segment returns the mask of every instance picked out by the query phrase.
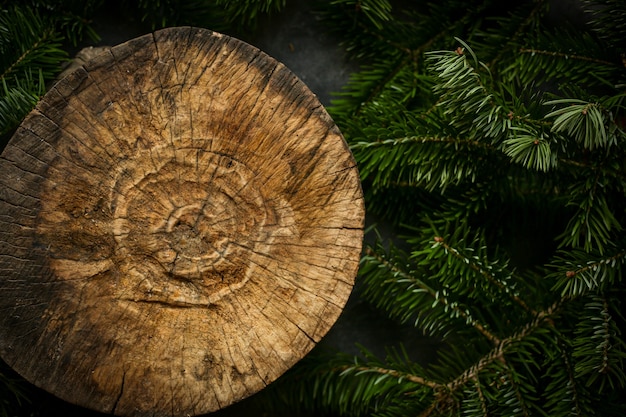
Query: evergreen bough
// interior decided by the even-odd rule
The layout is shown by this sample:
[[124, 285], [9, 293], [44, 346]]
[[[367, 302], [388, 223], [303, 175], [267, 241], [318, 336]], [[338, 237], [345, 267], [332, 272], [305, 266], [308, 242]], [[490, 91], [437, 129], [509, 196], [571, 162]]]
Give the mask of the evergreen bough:
[[344, 40], [344, 46], [362, 65], [330, 109], [355, 154], [363, 180], [368, 211], [396, 227], [399, 238], [386, 239], [373, 232], [361, 262], [362, 296], [386, 315], [442, 342], [436, 361], [421, 364], [402, 346], [389, 346], [387, 358], [377, 358], [364, 347], [360, 356], [313, 354], [273, 388], [281, 406], [301, 404], [294, 409], [348, 416], [615, 416], [626, 414], [626, 357], [623, 272], [626, 255], [626, 107], [626, 4], [622, 1], [586, 1], [578, 21], [567, 21], [549, 13], [554, 1], [528, 1], [505, 5], [490, 1], [393, 2], [384, 0], [339, 0], [322, 6], [323, 21]]

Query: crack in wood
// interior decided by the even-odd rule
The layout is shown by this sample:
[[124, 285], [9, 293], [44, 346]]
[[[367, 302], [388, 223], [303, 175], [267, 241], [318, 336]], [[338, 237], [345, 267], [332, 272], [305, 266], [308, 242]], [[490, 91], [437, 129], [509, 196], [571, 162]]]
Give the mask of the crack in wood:
[[124, 388], [126, 377], [126, 370], [122, 375], [122, 380], [120, 384], [119, 392], [111, 408], [110, 414], [116, 414], [116, 411], [124, 393]]

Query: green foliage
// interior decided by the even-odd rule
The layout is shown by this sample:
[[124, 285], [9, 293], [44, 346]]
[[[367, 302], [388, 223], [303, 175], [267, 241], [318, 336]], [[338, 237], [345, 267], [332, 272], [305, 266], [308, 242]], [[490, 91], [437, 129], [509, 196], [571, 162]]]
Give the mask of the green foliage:
[[25, 7], [29, 7], [48, 17], [56, 30], [62, 36], [74, 46], [87, 37], [92, 41], [99, 41], [99, 36], [91, 26], [91, 21], [97, 10], [103, 6], [105, 0], [23, 0], [18, 3]]
[[625, 411], [626, 378], [623, 304], [624, 294], [626, 171], [626, 114], [623, 103], [626, 68], [619, 53], [624, 51], [626, 8], [622, 1], [584, 1], [587, 11], [585, 22], [555, 22], [548, 1], [525, 1], [511, 6], [489, 1], [459, 2], [453, 1], [412, 3], [335, 1], [322, 6], [321, 16], [363, 66], [334, 100], [331, 111], [353, 150], [362, 175], [368, 210], [397, 228], [398, 236], [390, 240], [379, 237], [364, 250], [360, 271], [363, 298], [389, 317], [444, 343], [435, 362], [419, 364], [407, 354], [400, 360], [391, 346], [387, 358], [376, 358], [365, 349], [357, 357], [313, 355], [276, 386], [284, 405], [299, 401], [318, 415], [328, 412], [349, 416], [589, 416], [622, 415]]
[[280, 11], [286, 5], [286, 0], [241, 0], [237, 1], [219, 0], [142, 0], [134, 1], [126, 0], [125, 5], [126, 9], [153, 30], [169, 26], [191, 25], [209, 28], [218, 31], [233, 31], [254, 29], [258, 19], [259, 15]]
[[[621, 332], [612, 316], [619, 313], [621, 305], [618, 300], [603, 298], [596, 296], [589, 299], [584, 308], [584, 312], [576, 327], [576, 337], [573, 343], [572, 357], [575, 361], [574, 373], [577, 378], [585, 382], [587, 386], [596, 386], [597, 392], [613, 392], [626, 385], [626, 374], [624, 368], [626, 357], [626, 344], [621, 337]], [[608, 302], [616, 304], [612, 306]]]
[[[39, 99], [45, 92], [45, 81], [41, 70], [40, 75], [37, 82], [32, 80], [32, 75], [27, 72], [22, 80], [14, 80], [13, 87], [9, 87], [6, 80], [2, 79], [3, 94], [0, 98], [0, 135], [5, 135], [21, 122], [24, 116], [35, 106]], [[26, 84], [23, 87], [22, 83]]]
[[13, 6], [2, 10], [0, 14], [0, 77], [3, 95], [0, 99], [0, 136], [5, 136], [15, 128], [23, 118], [34, 106], [45, 91], [45, 83], [53, 78], [60, 69], [60, 64], [66, 59], [67, 55], [60, 47], [61, 36], [56, 32], [52, 20], [47, 17], [28, 7]]
[[70, 0], [25, 0], [17, 2], [5, 2], [0, 13], [0, 80], [2, 84], [2, 97], [0, 97], [0, 138], [6, 141], [11, 133], [34, 106], [61, 70], [64, 63], [68, 61], [67, 49], [70, 45], [75, 46], [86, 37], [94, 41], [98, 40], [98, 36], [90, 25], [90, 16], [103, 4], [102, 0]]

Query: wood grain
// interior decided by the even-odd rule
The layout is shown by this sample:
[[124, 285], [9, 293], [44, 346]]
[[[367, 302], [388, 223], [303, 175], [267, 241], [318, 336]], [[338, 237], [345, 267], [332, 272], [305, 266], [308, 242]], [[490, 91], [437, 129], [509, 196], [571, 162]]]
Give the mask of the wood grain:
[[360, 255], [364, 214], [362, 194], [355, 162], [341, 134], [315, 96], [287, 68], [259, 50], [233, 38], [206, 30], [186, 27], [161, 30], [112, 48], [59, 81], [25, 120], [0, 156], [0, 354], [5, 361], [28, 380], [67, 401], [106, 413], [128, 416], [180, 416], [201, 414], [221, 409], [264, 388], [302, 358], [326, 333], [338, 317], [352, 289]]

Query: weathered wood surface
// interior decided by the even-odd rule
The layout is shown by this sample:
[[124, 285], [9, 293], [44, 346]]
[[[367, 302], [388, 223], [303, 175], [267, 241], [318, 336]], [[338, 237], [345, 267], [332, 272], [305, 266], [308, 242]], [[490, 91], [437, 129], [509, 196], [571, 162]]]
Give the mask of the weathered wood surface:
[[112, 48], [59, 82], [24, 121], [0, 157], [0, 353], [3, 359], [28, 380], [65, 400], [103, 412], [134, 416], [193, 415], [217, 410], [260, 390], [297, 362], [318, 342], [338, 317], [352, 289], [360, 255], [364, 209], [356, 165], [339, 131], [313, 94], [286, 68], [254, 47], [229, 37], [193, 27], [162, 30]]

